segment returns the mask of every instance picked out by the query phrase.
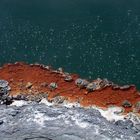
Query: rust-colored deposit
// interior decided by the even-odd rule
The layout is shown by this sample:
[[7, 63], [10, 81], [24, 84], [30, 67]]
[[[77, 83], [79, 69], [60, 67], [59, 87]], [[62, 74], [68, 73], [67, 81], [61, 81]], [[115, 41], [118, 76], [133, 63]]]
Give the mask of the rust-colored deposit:
[[[128, 89], [123, 90], [121, 89], [114, 89], [113, 90], [111, 86], [105, 88], [101, 90], [97, 90], [92, 92], [87, 93], [86, 89], [81, 89], [75, 85], [75, 81], [79, 76], [75, 74], [71, 74], [73, 81], [69, 82], [65, 81], [63, 75], [59, 73], [57, 73], [50, 69], [48, 69], [40, 65], [30, 65], [23, 63], [18, 63], [14, 64], [7, 64], [3, 66], [0, 70], [0, 79], [3, 79], [8, 81], [11, 88], [10, 94], [12, 95], [23, 94], [36, 94], [47, 93], [50, 100], [54, 97], [57, 96], [62, 96], [67, 97], [65, 98], [71, 102], [73, 102], [78, 101], [81, 105], [85, 106], [96, 105], [102, 107], [106, 107], [110, 105], [113, 105], [122, 106], [122, 102], [127, 99], [132, 105], [132, 107], [126, 108], [127, 111], [132, 111], [133, 106], [140, 100], [140, 95], [135, 86], [132, 86]], [[58, 88], [52, 91], [46, 86], [52, 82], [56, 82], [58, 86]], [[27, 84], [29, 87], [31, 82], [32, 84], [31, 88], [27, 88]]]

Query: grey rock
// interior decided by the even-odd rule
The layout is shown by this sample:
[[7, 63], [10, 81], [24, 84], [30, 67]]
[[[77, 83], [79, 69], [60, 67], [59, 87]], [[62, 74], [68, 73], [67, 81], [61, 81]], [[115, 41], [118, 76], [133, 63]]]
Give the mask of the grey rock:
[[117, 139], [122, 140], [138, 140], [139, 138], [138, 129], [137, 131], [132, 128], [135, 127], [130, 120], [126, 120], [115, 123], [109, 122], [103, 117], [101, 115], [97, 110], [91, 109], [86, 109], [78, 107], [72, 108], [67, 108], [63, 106], [59, 107], [49, 106], [44, 105], [46, 104], [39, 104], [34, 102], [30, 102], [32, 103], [29, 103], [25, 106], [20, 107], [12, 106], [3, 106], [5, 105], [0, 106], [0, 118], [3, 122], [0, 126], [0, 138], [2, 138], [2, 140], [94, 140], [105, 140], [105, 139], [109, 140], [113, 140]]
[[54, 98], [53, 97], [53, 102], [57, 104], [62, 104], [64, 102], [65, 98], [65, 97], [58, 96]]
[[132, 107], [132, 105], [128, 100], [124, 100], [122, 104], [122, 106], [127, 108], [128, 107]]
[[63, 68], [61, 67], [59, 67], [58, 70], [60, 73], [63, 73]]
[[27, 95], [20, 93], [22, 94], [19, 94], [15, 96], [12, 97], [13, 99], [18, 100], [28, 100], [27, 97]]
[[[29, 95], [25, 98], [29, 101], [34, 101], [39, 103], [43, 98], [46, 98], [47, 100], [48, 94], [46, 93], [39, 93], [41, 94], [33, 95]], [[24, 98], [24, 100], [25, 100], [25, 99]]]
[[4, 95], [8, 93], [8, 90], [5, 88], [1, 88], [0, 91], [0, 95]]
[[106, 86], [110, 86], [113, 85], [113, 82], [108, 80], [107, 78], [104, 78], [103, 81]]
[[127, 121], [122, 120], [118, 120], [120, 121], [115, 122], [115, 124], [123, 128], [124, 129], [131, 129], [134, 125], [132, 121], [130, 120], [125, 120]]
[[120, 87], [121, 90], [125, 90], [130, 88], [130, 85], [125, 85]]
[[116, 84], [113, 84], [112, 87], [112, 89], [120, 89], [120, 86]]
[[3, 80], [0, 80], [0, 104], [8, 104], [12, 101], [9, 101], [8, 95], [9, 97], [9, 91], [11, 90], [10, 86], [9, 86], [7, 81]]
[[86, 88], [89, 83], [88, 81], [84, 79], [79, 78], [77, 79], [76, 79], [75, 83], [78, 87], [82, 88]]
[[13, 117], [17, 115], [19, 112], [18, 110], [12, 110], [14, 111], [10, 111], [9, 110], [8, 115], [14, 116]]
[[5, 80], [0, 80], [0, 88], [2, 88], [7, 87], [9, 83]]
[[139, 132], [140, 130], [140, 124], [136, 124], [135, 127]]
[[76, 85], [80, 85], [82, 83], [83, 79], [79, 78], [77, 79], [76, 79], [75, 83]]
[[49, 88], [52, 90], [54, 90], [58, 87], [57, 84], [58, 83], [53, 82], [49, 84]]
[[86, 88], [87, 91], [90, 92], [96, 90], [96, 84], [94, 83], [89, 83]]
[[66, 75], [68, 76], [65, 76], [64, 80], [67, 82], [69, 82], [73, 81], [73, 79], [70, 75]]

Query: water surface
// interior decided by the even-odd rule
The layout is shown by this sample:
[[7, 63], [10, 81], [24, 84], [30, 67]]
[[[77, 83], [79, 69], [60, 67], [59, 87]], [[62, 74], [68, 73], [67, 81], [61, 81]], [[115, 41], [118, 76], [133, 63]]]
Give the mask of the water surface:
[[11, 0], [1, 0], [0, 3], [0, 66], [7, 62], [24, 61], [30, 63], [36, 62], [51, 65], [56, 68], [59, 67], [64, 67], [66, 71], [78, 73], [83, 77], [91, 78], [95, 78], [99, 77], [103, 78], [105, 77], [119, 84], [129, 84], [134, 83], [140, 88], [140, 22], [140, 1], [138, 0], [87, 0]]

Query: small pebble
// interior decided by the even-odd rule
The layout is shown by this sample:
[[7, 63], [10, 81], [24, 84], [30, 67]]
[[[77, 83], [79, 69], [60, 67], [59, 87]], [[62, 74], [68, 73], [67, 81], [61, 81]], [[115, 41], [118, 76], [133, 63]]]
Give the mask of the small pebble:
[[31, 88], [33, 84], [30, 82], [29, 81], [26, 85], [26, 88], [29, 89]]
[[126, 101], [123, 101], [122, 106], [126, 108], [132, 107], [132, 105], [128, 100], [124, 100]]

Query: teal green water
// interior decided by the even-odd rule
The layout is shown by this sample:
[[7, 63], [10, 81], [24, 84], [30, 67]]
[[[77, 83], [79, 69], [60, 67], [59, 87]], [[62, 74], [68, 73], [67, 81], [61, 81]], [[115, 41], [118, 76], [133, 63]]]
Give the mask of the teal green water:
[[140, 0], [1, 0], [0, 3], [0, 66], [7, 62], [24, 61], [30, 63], [35, 63], [35, 62], [52, 65], [55, 68], [62, 67], [69, 72], [79, 73], [81, 77], [94, 78], [100, 77], [103, 78], [105, 77], [119, 84], [136, 84], [140, 90]]

